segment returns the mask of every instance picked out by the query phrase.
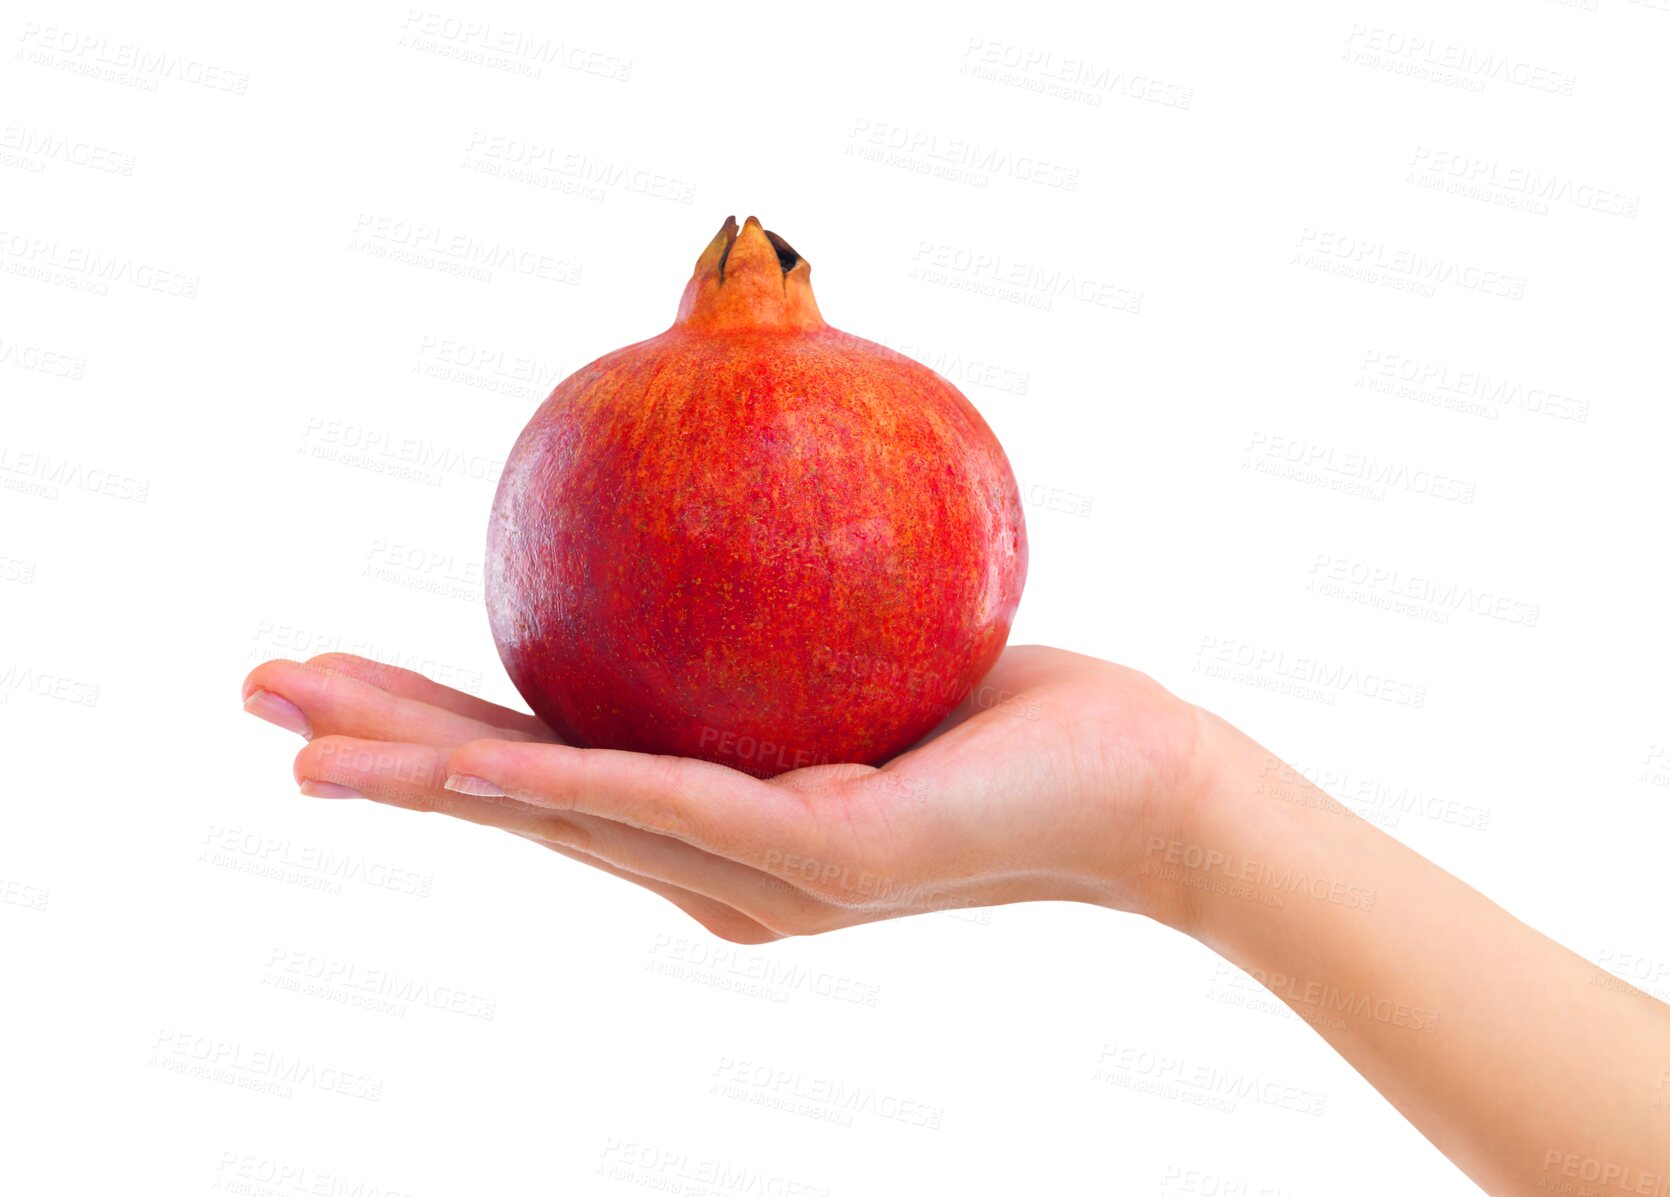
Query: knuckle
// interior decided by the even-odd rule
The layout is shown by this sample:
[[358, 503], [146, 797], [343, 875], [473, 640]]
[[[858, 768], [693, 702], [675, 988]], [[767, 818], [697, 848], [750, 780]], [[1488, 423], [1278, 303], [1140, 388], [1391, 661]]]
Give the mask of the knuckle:
[[341, 652], [334, 651], [313, 655], [304, 662], [305, 666], [327, 670], [335, 667], [358, 663], [360, 658]]
[[713, 935], [728, 942], [749, 946], [772, 942], [784, 937], [779, 933], [743, 915], [732, 917], [710, 916], [696, 920]]
[[765, 929], [777, 938], [787, 938], [807, 934], [806, 923], [802, 916], [797, 912], [789, 910], [776, 910], [772, 911], [748, 912], [748, 917]]
[[319, 676], [321, 689], [340, 688], [343, 684], [359, 681], [365, 664], [361, 659], [345, 653], [333, 652], [311, 657], [301, 667]]
[[295, 764], [297, 776], [312, 777], [325, 772], [335, 771], [352, 766], [352, 750], [354, 742], [341, 735], [324, 735], [311, 740], [298, 753]]

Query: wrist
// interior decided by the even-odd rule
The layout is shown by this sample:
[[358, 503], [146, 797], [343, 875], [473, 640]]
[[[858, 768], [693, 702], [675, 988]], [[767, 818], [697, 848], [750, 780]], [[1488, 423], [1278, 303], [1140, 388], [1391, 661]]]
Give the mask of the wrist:
[[1179, 771], [1177, 787], [1169, 797], [1171, 819], [1159, 823], [1141, 846], [1140, 876], [1144, 879], [1147, 899], [1145, 913], [1154, 920], [1199, 940], [1208, 937], [1219, 905], [1212, 900], [1214, 890], [1222, 887], [1212, 872], [1231, 859], [1235, 845], [1245, 842], [1244, 827], [1247, 817], [1249, 762], [1257, 746], [1235, 727], [1205, 709], [1191, 705], [1187, 708], [1194, 728], [1190, 749]]
[[1395, 845], [1283, 760], [1218, 717], [1201, 710], [1201, 747], [1173, 841], [1151, 845], [1144, 860], [1156, 890], [1171, 892], [1159, 920], [1238, 963], [1261, 954], [1273, 937], [1279, 938], [1298, 925], [1339, 918], [1353, 919], [1373, 910], [1377, 899], [1374, 864], [1388, 845]]

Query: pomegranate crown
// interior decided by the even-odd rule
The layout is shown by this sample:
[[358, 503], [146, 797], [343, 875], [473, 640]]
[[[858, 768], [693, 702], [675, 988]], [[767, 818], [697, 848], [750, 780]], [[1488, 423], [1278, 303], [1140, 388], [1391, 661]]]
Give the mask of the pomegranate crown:
[[739, 228], [731, 215], [702, 253], [682, 296], [675, 325], [711, 331], [755, 329], [805, 330], [825, 327], [810, 285], [810, 264], [780, 236], [764, 229], [753, 215]]

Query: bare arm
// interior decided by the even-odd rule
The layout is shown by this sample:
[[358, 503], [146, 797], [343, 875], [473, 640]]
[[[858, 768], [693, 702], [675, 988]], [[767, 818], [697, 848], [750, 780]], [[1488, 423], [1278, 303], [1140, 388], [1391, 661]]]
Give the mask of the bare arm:
[[883, 766], [823, 765], [762, 781], [713, 763], [563, 746], [538, 721], [389, 666], [333, 654], [306, 663], [268, 662], [245, 679], [246, 709], [309, 737], [294, 766], [304, 794], [361, 798], [499, 827], [658, 893], [721, 938], [755, 944], [931, 910], [1037, 900], [1075, 900], [1144, 914], [1195, 937], [1266, 984], [1482, 1187], [1493, 1194], [1622, 1194], [1670, 1197], [1670, 1008], [1619, 983], [1594, 984], [1603, 974], [1316, 790], [1249, 738], [1131, 670], [1056, 649], [1015, 647], [934, 737]]
[[1304, 1019], [1450, 1159], [1490, 1193], [1670, 1194], [1670, 1007], [1620, 983], [1596, 984], [1598, 970], [1334, 801], [1244, 735], [1208, 716], [1207, 775], [1182, 844], [1153, 838], [1145, 867], [1179, 892], [1167, 920], [1251, 974]]

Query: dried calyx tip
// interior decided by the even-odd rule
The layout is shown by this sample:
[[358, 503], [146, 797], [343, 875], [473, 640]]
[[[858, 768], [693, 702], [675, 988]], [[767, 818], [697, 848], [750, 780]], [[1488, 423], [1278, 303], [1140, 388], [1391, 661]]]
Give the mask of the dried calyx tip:
[[809, 330], [826, 327], [810, 288], [811, 265], [784, 238], [764, 229], [752, 215], [739, 227], [734, 216], [728, 217], [700, 255], [680, 303], [677, 324], [708, 330], [786, 328]]
[[714, 240], [723, 239], [724, 243], [718, 259], [718, 274], [720, 283], [724, 282], [726, 264], [732, 249], [742, 230], [750, 226], [758, 228], [771, 245], [776, 254], [780, 268], [785, 275], [801, 262], [801, 258], [797, 251], [781, 236], [769, 230], [765, 230], [756, 217], [750, 216], [739, 229], [735, 216], [728, 216]]

